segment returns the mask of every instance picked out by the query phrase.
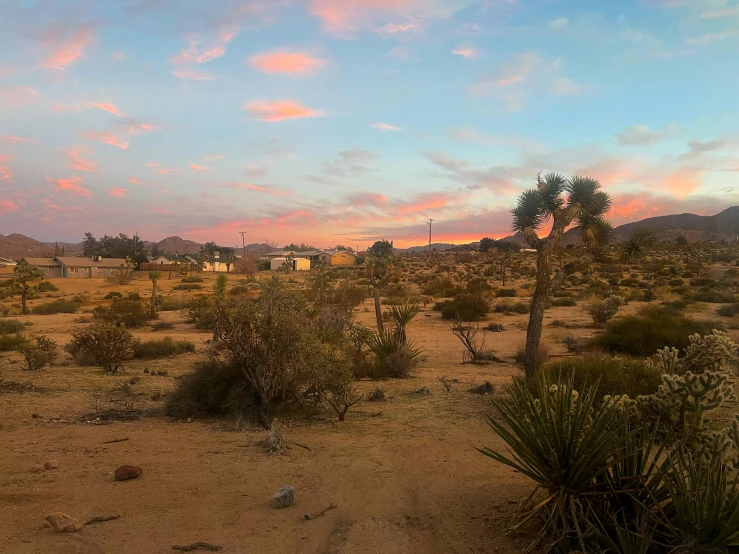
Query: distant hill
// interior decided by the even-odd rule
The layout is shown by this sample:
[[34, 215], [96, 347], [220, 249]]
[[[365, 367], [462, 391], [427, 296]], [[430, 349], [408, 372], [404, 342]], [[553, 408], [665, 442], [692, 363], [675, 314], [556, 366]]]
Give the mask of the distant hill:
[[44, 257], [53, 255], [54, 251], [54, 247], [25, 236], [20, 234], [12, 234], [5, 236], [0, 234], [0, 257], [14, 259], [18, 259], [26, 257]]
[[157, 243], [145, 242], [145, 246], [150, 250], [153, 245], [157, 246], [160, 252], [168, 254], [194, 254], [192, 255], [199, 253], [202, 244], [192, 241], [184, 239], [178, 236], [174, 236], [163, 239]]

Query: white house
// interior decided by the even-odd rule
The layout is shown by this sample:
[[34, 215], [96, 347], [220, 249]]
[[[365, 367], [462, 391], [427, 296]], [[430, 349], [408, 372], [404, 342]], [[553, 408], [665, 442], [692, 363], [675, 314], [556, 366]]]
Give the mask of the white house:
[[162, 255], [160, 255], [155, 257], [150, 257], [149, 262], [150, 263], [163, 265], [172, 263], [173, 262], [166, 257]]
[[279, 270], [284, 268], [286, 263], [289, 261], [292, 267], [291, 269], [295, 271], [310, 271], [311, 267], [310, 260], [305, 258], [294, 258], [290, 259], [282, 257], [283, 258], [272, 258], [270, 261], [270, 266], [271, 270]]

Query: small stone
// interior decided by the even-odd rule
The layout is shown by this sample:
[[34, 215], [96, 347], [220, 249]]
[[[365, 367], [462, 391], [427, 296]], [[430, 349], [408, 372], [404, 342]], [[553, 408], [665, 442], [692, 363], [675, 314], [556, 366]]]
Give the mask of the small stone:
[[187, 418], [187, 423], [191, 423], [193, 420], [192, 418]]
[[44, 470], [44, 466], [43, 466], [39, 463], [35, 463], [31, 468], [31, 470], [30, 471], [34, 473], [42, 472]]
[[118, 481], [122, 481], [134, 479], [139, 477], [143, 473], [143, 469], [141, 467], [129, 465], [124, 465], [115, 470], [115, 479]]
[[518, 501], [514, 499], [509, 499], [507, 503], [513, 505], [518, 504]]
[[47, 462], [43, 465], [46, 470], [57, 469], [58, 467], [58, 462], [54, 460]]
[[56, 512], [46, 516], [46, 520], [51, 526], [55, 533], [73, 533], [80, 530], [83, 526], [76, 519], [62, 512]]
[[282, 509], [291, 506], [294, 502], [294, 487], [288, 485], [281, 488], [274, 494], [272, 502], [274, 508], [278, 509]]
[[37, 413], [33, 413], [32, 416], [32, 418], [36, 419], [41, 418], [41, 415]]

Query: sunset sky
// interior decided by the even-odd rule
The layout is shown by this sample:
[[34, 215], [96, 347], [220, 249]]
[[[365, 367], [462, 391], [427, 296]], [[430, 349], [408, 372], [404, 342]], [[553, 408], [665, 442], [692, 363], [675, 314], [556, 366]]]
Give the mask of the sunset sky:
[[434, 218], [434, 241], [466, 242], [510, 233], [510, 211], [518, 192], [533, 185], [538, 171], [596, 176], [615, 200], [610, 219], [616, 225], [654, 215], [685, 212], [713, 214], [739, 201], [739, 0], [329, 0], [0, 0], [0, 234], [22, 233], [38, 239], [80, 241], [87, 230], [97, 235], [137, 232], [148, 241], [172, 236], [237, 245], [244, 230], [248, 241], [305, 242], [321, 247], [365, 244], [379, 238], [393, 239], [399, 247], [423, 244], [428, 234], [425, 218]]

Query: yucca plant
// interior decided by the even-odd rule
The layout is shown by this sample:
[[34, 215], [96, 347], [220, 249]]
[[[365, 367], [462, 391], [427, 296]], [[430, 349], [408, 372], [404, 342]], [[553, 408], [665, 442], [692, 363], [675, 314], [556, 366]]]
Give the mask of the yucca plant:
[[739, 545], [739, 482], [736, 474], [730, 475], [725, 464], [719, 459], [703, 463], [677, 448], [667, 459], [662, 468], [661, 488], [657, 492], [668, 499], [656, 498], [654, 504], [661, 509], [653, 511], [661, 525], [664, 541], [672, 545], [670, 552], [683, 553], [715, 553], [726, 552], [729, 547]]
[[379, 366], [388, 377], [407, 377], [410, 372], [416, 364], [422, 350], [414, 347], [413, 343], [406, 340], [404, 342], [395, 331], [379, 329], [367, 338], [367, 345], [369, 349], [375, 356]]
[[420, 311], [420, 305], [407, 301], [403, 304], [399, 305], [392, 305], [390, 308], [396, 327], [394, 332], [402, 343], [407, 343], [407, 327], [413, 319], [417, 316]]
[[586, 553], [584, 530], [590, 527], [588, 518], [589, 504], [595, 496], [606, 494], [605, 490], [599, 491], [595, 485], [611, 467], [621, 459], [623, 448], [623, 430], [625, 414], [616, 401], [595, 409], [596, 387], [587, 387], [579, 394], [574, 390], [572, 378], [565, 380], [560, 377], [557, 383], [551, 384], [544, 378], [539, 379], [533, 391], [521, 380], [514, 381], [508, 397], [493, 399], [501, 420], [489, 416], [488, 423], [505, 442], [508, 450], [507, 455], [489, 448], [479, 449], [481, 453], [520, 472], [538, 484], [531, 497], [540, 489], [544, 490], [546, 497], [511, 526], [516, 530], [536, 516], [543, 517], [544, 528], [529, 548], [533, 548], [545, 535], [549, 535], [557, 546], [564, 549], [577, 545]]

